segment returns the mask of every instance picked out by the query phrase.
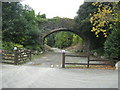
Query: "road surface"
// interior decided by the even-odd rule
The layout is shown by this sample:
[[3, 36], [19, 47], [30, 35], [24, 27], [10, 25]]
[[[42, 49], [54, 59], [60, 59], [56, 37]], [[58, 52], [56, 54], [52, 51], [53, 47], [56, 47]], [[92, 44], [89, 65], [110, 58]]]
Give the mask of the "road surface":
[[[61, 64], [61, 54], [55, 52], [54, 56], [53, 53], [49, 53], [45, 55], [39, 59], [37, 59], [29, 63], [22, 65], [15, 66], [15, 65], [0, 64], [1, 67], [2, 65], [2, 69], [1, 68], [0, 71], [2, 70], [2, 86], [4, 88], [118, 88], [118, 71], [116, 70], [112, 70], [94, 69], [63, 69], [59, 67], [61, 66], [55, 66]], [[53, 63], [55, 67], [53, 68], [49, 66]], [[52, 60], [54, 61], [49, 61]]]
[[[24, 65], [30, 65], [31, 67], [31, 65], [35, 66], [44, 67], [49, 67], [53, 66], [55, 68], [60, 68], [61, 67], [62, 59], [62, 50], [56, 48], [52, 48], [54, 52], [48, 52], [43, 55], [43, 57], [39, 58], [29, 62], [26, 64]], [[69, 57], [66, 57], [65, 61], [66, 59], [66, 62], [82, 62], [87, 63], [87, 58], [81, 57], [71, 57], [73, 58]], [[71, 53], [67, 51], [64, 53], [69, 54]]]

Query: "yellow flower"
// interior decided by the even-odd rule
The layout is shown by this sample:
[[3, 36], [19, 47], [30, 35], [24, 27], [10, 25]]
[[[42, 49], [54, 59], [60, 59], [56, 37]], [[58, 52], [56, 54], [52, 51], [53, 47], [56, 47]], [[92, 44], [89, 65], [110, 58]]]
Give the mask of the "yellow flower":
[[107, 35], [104, 35], [104, 37], [107, 37]]
[[103, 32], [106, 32], [106, 30], [103, 30]]
[[92, 30], [94, 31], [98, 30], [94, 27], [92, 27]]
[[97, 33], [99, 32], [95, 32], [95, 35], [99, 34]]
[[109, 29], [112, 29], [112, 27], [109, 27]]
[[97, 34], [96, 37], [99, 37]]
[[98, 10], [99, 13], [101, 11], [99, 7]]
[[103, 33], [105, 35], [108, 33]]

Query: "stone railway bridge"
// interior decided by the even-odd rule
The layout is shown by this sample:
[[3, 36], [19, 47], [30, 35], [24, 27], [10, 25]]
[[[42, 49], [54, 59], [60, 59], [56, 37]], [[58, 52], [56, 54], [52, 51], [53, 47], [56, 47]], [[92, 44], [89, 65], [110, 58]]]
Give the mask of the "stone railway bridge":
[[44, 46], [44, 41], [46, 37], [53, 33], [63, 31], [71, 32], [75, 34], [76, 34], [82, 38], [84, 42], [83, 47], [85, 50], [89, 50], [90, 42], [89, 38], [88, 38], [84, 35], [79, 32], [81, 31], [76, 29], [76, 25], [73, 19], [61, 18], [59, 19], [48, 19], [48, 21], [44, 22], [43, 21], [40, 25], [40, 29], [42, 30], [40, 37], [40, 44], [41, 42]]

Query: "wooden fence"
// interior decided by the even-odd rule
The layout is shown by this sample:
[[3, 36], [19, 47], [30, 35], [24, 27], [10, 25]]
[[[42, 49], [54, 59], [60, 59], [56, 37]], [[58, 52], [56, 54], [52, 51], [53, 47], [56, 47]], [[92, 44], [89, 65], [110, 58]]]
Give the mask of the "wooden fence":
[[[117, 60], [112, 60], [111, 58], [111, 60], [97, 59], [90, 59], [90, 55], [66, 55], [65, 52], [63, 52], [62, 57], [62, 68], [65, 68], [65, 65], [87, 65], [87, 67], [88, 69], [90, 65], [105, 65], [109, 66], [107, 65], [114, 66], [115, 62], [119, 61]], [[65, 62], [65, 57], [83, 57], [87, 58], [87, 63], [69, 63]], [[97, 62], [99, 62], [99, 63], [90, 63], [94, 61]], [[104, 63], [103, 62], [107, 62], [108, 63]], [[102, 63], [101, 64], [100, 62], [102, 62]]]
[[2, 53], [2, 62], [5, 63], [9, 63], [17, 65], [18, 64], [26, 62], [27, 60], [31, 60], [31, 50], [22, 49], [18, 49], [18, 50], [9, 51], [7, 50], [3, 50]]

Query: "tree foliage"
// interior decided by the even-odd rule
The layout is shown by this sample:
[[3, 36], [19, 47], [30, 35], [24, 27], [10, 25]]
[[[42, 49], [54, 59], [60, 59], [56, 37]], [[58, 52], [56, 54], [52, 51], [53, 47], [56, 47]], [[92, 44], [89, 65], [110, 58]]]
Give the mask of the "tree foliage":
[[117, 3], [113, 3], [112, 1], [112, 3], [108, 2], [95, 2], [93, 3], [92, 4], [92, 5], [97, 7], [97, 11], [92, 14], [90, 13], [91, 16], [90, 21], [90, 22], [92, 25], [93, 26], [91, 31], [94, 32], [95, 32], [96, 37], [98, 37], [100, 33], [103, 33], [104, 37], [107, 37], [110, 32], [113, 28], [114, 25], [117, 20], [118, 22], [118, 19], [116, 11], [115, 12], [117, 5]]
[[109, 58], [110, 57], [115, 57], [120, 58], [120, 40], [119, 42], [120, 38], [120, 23], [118, 24], [119, 26], [115, 28], [109, 36], [108, 36], [104, 45], [106, 46], [104, 46], [105, 52], [105, 56]]
[[115, 57], [120, 58], [120, 21], [119, 23], [120, 19], [120, 3], [118, 3], [118, 9], [117, 7], [118, 12], [117, 10], [117, 17], [118, 15], [117, 21], [115, 26], [111, 32], [111, 33], [107, 38], [104, 45], [105, 55], [106, 57], [110, 58], [111, 57]]
[[69, 47], [73, 45], [75, 45], [79, 43], [83, 44], [82, 43], [82, 38], [79, 38], [81, 37], [73, 33], [69, 32], [61, 31], [63, 32], [60, 32], [52, 34], [45, 39], [45, 43], [50, 46], [53, 47], [62, 48], [60, 49], [64, 48]]
[[79, 36], [75, 34], [72, 34], [72, 45], [76, 45], [80, 43], [81, 44], [83, 44], [83, 39]]
[[45, 39], [44, 43], [45, 41], [45, 45], [46, 43], [48, 46], [55, 47], [55, 38], [56, 34], [54, 33], [50, 35], [46, 38]]
[[60, 32], [56, 35], [55, 40], [55, 46], [59, 48], [64, 48], [70, 46], [71, 46], [72, 42], [71, 43], [72, 38], [72, 34], [67, 32]]
[[[86, 2], [82, 5], [81, 5], [77, 13], [78, 14], [75, 18], [76, 23], [77, 25], [76, 24], [76, 29], [81, 35], [83, 39], [87, 44], [85, 45], [90, 45], [90, 49], [96, 49], [102, 47], [103, 47], [105, 39], [106, 38], [100, 37], [101, 38], [96, 38], [93, 32], [91, 32], [92, 26], [92, 25], [89, 20], [90, 20], [90, 13], [93, 13], [97, 11], [97, 7], [92, 5], [92, 2]], [[91, 44], [88, 44], [88, 40], [90, 43]], [[96, 43], [98, 44], [95, 44]]]
[[11, 42], [17, 44], [23, 45], [23, 47], [28, 47], [33, 46], [33, 47], [37, 45], [39, 45], [39, 40], [40, 30], [38, 25], [38, 21], [43, 20], [40, 18], [45, 18], [45, 15], [40, 15], [40, 13], [37, 15], [35, 15], [35, 11], [31, 8], [28, 6], [27, 5], [23, 6], [20, 3], [16, 2], [4, 2], [2, 3], [3, 7], [2, 9], [3, 13], [2, 15], [3, 21], [2, 31], [3, 33], [3, 42]]

